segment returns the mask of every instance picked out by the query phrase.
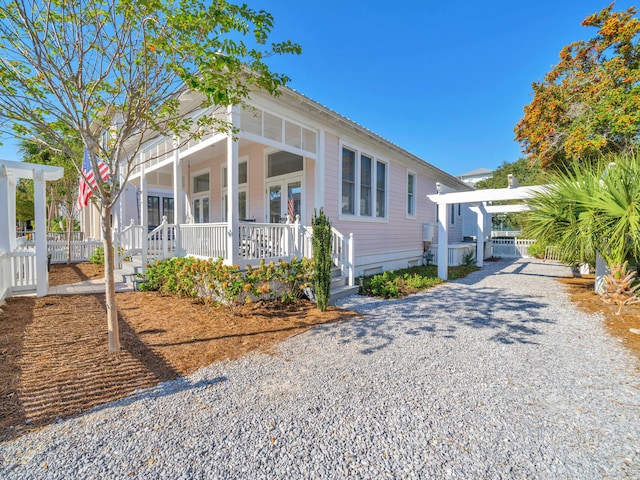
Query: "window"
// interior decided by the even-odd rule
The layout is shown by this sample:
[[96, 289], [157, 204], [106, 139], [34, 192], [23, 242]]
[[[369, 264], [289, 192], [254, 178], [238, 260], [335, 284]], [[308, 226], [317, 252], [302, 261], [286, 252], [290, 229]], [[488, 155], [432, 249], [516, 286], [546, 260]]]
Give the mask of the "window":
[[162, 201], [163, 203], [163, 216], [167, 216], [167, 221], [170, 225], [174, 223], [174, 199], [167, 197], [163, 197]]
[[[248, 218], [247, 213], [247, 188], [248, 176], [247, 161], [243, 161], [238, 164], [238, 211], [240, 220], [244, 220]], [[227, 168], [225, 164], [222, 168], [221, 182], [222, 180], [222, 200], [221, 204], [222, 208], [222, 213], [221, 217], [223, 222], [227, 221], [228, 200], [227, 191]]]
[[193, 177], [193, 193], [200, 193], [209, 191], [209, 173], [206, 173]]
[[387, 200], [386, 196], [387, 186], [387, 164], [352, 148], [342, 147], [341, 180], [341, 213], [347, 215], [354, 215], [362, 217], [373, 217], [375, 212], [375, 218], [385, 218], [387, 214]]
[[268, 155], [267, 160], [267, 177], [274, 177], [284, 175], [295, 172], [302, 171], [304, 167], [303, 156], [284, 151], [279, 151]]
[[380, 218], [386, 217], [386, 164], [382, 162], [378, 161], [377, 163], [376, 184], [376, 216]]
[[160, 208], [160, 197], [156, 196], [147, 196], [148, 218], [148, 226], [156, 226], [160, 225], [161, 221]]
[[365, 155], [361, 155], [360, 196], [360, 216], [371, 216], [372, 209], [371, 202], [372, 198], [371, 194], [372, 186], [372, 159]]
[[356, 152], [353, 151], [343, 147], [342, 156], [342, 214], [355, 214], [355, 164]]
[[454, 225], [455, 223], [455, 204], [451, 204], [450, 207], [450, 221], [451, 225]]
[[415, 195], [416, 185], [416, 174], [409, 172], [407, 174], [407, 215], [412, 216], [416, 215]]

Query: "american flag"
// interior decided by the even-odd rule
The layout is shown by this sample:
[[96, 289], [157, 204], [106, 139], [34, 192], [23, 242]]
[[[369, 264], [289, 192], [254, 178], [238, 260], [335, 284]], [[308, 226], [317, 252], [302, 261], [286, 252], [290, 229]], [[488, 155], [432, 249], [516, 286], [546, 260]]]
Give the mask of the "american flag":
[[[89, 152], [85, 148], [82, 166], [82, 171], [83, 175], [80, 176], [79, 189], [77, 201], [77, 209], [78, 211], [88, 204], [89, 198], [92, 194], [93, 190], [97, 189], [97, 184], [94, 173], [92, 169], [89, 157]], [[102, 181], [106, 181], [109, 177], [109, 172], [108, 167], [101, 159], [98, 163], [98, 169]]]
[[288, 215], [290, 219], [291, 222], [295, 221], [295, 209], [294, 200], [293, 198], [289, 198], [288, 203]]

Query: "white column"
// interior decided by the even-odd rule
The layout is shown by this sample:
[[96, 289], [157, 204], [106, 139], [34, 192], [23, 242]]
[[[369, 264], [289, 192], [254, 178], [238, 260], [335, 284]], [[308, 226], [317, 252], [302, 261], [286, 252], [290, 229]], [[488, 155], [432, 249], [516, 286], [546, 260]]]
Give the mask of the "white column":
[[140, 191], [141, 198], [140, 203], [140, 224], [143, 226], [141, 234], [142, 264], [144, 269], [147, 263], [148, 244], [147, 240], [148, 230], [148, 192], [145, 168], [145, 164], [141, 162]]
[[317, 137], [316, 156], [314, 177], [315, 181], [314, 190], [314, 211], [318, 211], [322, 208], [324, 208], [325, 198], [325, 137], [324, 130], [319, 130], [317, 133]]
[[0, 166], [0, 251], [7, 253], [11, 251], [11, 237], [15, 240], [16, 233], [15, 226], [15, 221], [11, 224], [9, 212], [9, 197], [10, 193], [8, 172], [6, 166]]
[[438, 205], [438, 250], [437, 255], [438, 277], [444, 280], [448, 280], [448, 204], [443, 203]]
[[483, 266], [484, 252], [484, 247], [485, 233], [484, 229], [485, 225], [485, 214], [487, 213], [483, 202], [476, 208], [471, 209], [476, 212], [477, 218], [477, 232], [476, 239], [477, 237], [476, 248], [476, 264], [479, 268]]
[[183, 183], [182, 174], [182, 169], [180, 161], [179, 142], [179, 138], [174, 139], [173, 178], [174, 211], [174, 223], [176, 227], [175, 249], [178, 254], [181, 250], [181, 237], [179, 227], [180, 223], [184, 223], [183, 214], [183, 191], [182, 187]]
[[[237, 141], [234, 141], [232, 134], [228, 134], [226, 143], [227, 155], [227, 228], [226, 263], [233, 265], [239, 263], [239, 223], [238, 200], [238, 160], [239, 154]], [[227, 111], [228, 115], [228, 121], [235, 125], [237, 121], [236, 115], [237, 111], [235, 107], [229, 107]]]
[[16, 218], [16, 189], [17, 179], [13, 177], [8, 177], [8, 195], [7, 199], [8, 201], [7, 205], [8, 211], [8, 223], [11, 227], [13, 234], [9, 236], [9, 241], [10, 251], [16, 250], [16, 236], [15, 232]]
[[46, 296], [48, 287], [47, 256], [47, 238], [46, 209], [46, 199], [44, 173], [41, 171], [34, 170], [34, 216], [36, 227], [36, 237], [35, 241], [36, 257], [36, 274], [37, 284], [36, 293], [38, 297]]
[[[4, 254], [9, 255], [11, 250], [10, 238], [16, 236], [15, 223], [11, 224], [9, 220], [9, 202], [7, 201], [9, 196], [9, 179], [6, 165], [0, 166], [0, 254]], [[12, 296], [11, 286], [12, 286], [10, 257], [6, 261], [2, 263], [0, 270], [0, 286], [7, 286], [8, 290], [6, 293], [6, 297]]]

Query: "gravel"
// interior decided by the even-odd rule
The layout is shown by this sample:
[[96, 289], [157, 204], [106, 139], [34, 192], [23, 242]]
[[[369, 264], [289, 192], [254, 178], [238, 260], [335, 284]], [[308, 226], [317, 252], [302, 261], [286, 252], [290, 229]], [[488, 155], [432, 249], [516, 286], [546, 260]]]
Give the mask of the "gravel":
[[637, 360], [602, 329], [602, 318], [577, 311], [554, 278], [569, 274], [565, 267], [527, 260], [511, 262], [502, 260], [467, 277], [401, 300], [385, 301], [353, 296], [340, 305], [363, 312], [363, 318], [316, 328], [282, 343], [278, 356], [253, 355], [234, 361], [214, 364], [191, 375], [162, 385], [0, 445], [0, 478], [303, 478], [555, 479], [640, 478], [640, 386]]

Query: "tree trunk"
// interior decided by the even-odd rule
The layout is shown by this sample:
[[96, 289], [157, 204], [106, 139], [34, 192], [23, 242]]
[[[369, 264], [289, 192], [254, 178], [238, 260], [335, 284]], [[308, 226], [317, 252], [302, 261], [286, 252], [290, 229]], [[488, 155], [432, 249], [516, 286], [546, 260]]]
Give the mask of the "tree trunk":
[[107, 312], [108, 336], [108, 340], [109, 352], [116, 352], [120, 351], [120, 342], [117, 309], [115, 294], [115, 290], [114, 271], [115, 265], [111, 225], [111, 212], [112, 208], [103, 206], [101, 210], [101, 222], [103, 239], [104, 253], [105, 287], [105, 300]]

